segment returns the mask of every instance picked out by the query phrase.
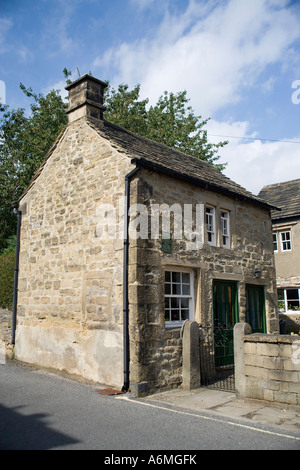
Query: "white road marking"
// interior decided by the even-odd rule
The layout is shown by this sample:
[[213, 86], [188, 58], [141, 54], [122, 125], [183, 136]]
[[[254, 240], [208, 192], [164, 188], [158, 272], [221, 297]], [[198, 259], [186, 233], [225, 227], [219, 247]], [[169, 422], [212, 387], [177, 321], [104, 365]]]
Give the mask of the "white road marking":
[[231, 421], [223, 420], [219, 419], [215, 417], [210, 417], [185, 411], [176, 410], [171, 408], [167, 408], [162, 406], [144, 402], [132, 399], [124, 395], [115, 397], [115, 399], [128, 401], [132, 403], [144, 406], [162, 410], [182, 415], [190, 416], [203, 419], [208, 421], [212, 421], [217, 422], [224, 424], [225, 423], [237, 427], [243, 428], [249, 430], [260, 432], [265, 434], [269, 434], [275, 436], [300, 441], [300, 437], [298, 437], [286, 434], [279, 433], [262, 429], [252, 426]]

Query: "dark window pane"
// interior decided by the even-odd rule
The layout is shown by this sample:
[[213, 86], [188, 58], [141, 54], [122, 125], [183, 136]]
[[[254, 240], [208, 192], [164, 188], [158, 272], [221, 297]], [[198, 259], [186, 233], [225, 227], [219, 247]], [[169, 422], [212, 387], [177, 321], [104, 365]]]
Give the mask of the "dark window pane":
[[179, 308], [179, 304], [180, 300], [179, 298], [171, 298], [171, 306], [172, 310], [174, 307], [175, 309]]
[[172, 284], [172, 294], [175, 295], [181, 295], [181, 285], [179, 284]]
[[287, 298], [288, 302], [290, 300], [298, 300], [298, 289], [287, 289]]
[[190, 319], [189, 318], [189, 309], [182, 309], [181, 312], [181, 319], [182, 321]]
[[179, 321], [180, 319], [179, 313], [179, 309], [173, 309], [175, 310], [171, 310], [171, 321]]
[[166, 295], [170, 295], [171, 293], [171, 284], [167, 284], [166, 282], [165, 287], [165, 293]]
[[181, 308], [189, 308], [189, 298], [181, 298]]
[[189, 295], [190, 293], [190, 286], [188, 285], [182, 285], [182, 295]]

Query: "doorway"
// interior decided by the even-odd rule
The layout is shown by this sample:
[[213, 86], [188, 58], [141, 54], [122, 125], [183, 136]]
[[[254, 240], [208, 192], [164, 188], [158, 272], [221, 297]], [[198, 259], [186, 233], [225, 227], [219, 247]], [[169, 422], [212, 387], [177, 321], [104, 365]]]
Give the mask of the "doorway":
[[262, 333], [266, 333], [265, 303], [265, 295], [263, 286], [251, 285], [246, 285], [246, 321], [251, 327], [253, 333], [258, 332]]
[[218, 367], [226, 366], [234, 364], [233, 326], [239, 321], [238, 309], [237, 283], [229, 281], [219, 281], [215, 280], [213, 284], [213, 303], [214, 325], [215, 360], [215, 366]]

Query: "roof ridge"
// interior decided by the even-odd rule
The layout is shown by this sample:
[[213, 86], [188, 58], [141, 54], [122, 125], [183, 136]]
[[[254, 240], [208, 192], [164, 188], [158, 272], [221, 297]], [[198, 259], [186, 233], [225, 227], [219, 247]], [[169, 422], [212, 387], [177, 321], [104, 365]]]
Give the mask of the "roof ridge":
[[[210, 185], [212, 189], [223, 189], [223, 191], [236, 196], [242, 197], [265, 206], [271, 207], [266, 201], [255, 195], [240, 185], [229, 178], [207, 161], [199, 159], [182, 151], [140, 135], [106, 120], [98, 121], [88, 118], [87, 123], [95, 130], [104, 134], [105, 137], [117, 144], [133, 158], [142, 159], [152, 162], [154, 166], [167, 168], [177, 174], [181, 173], [184, 176], [194, 180], [198, 180]], [[126, 146], [124, 135], [130, 140], [132, 138], [131, 144]], [[109, 134], [111, 129], [114, 134]], [[173, 168], [176, 163], [178, 168]], [[116, 135], [121, 132], [122, 136]], [[147, 148], [143, 148], [144, 143]]]
[[293, 183], [299, 182], [300, 184], [300, 178], [296, 178], [298, 179], [289, 180], [281, 182], [276, 183], [272, 183], [268, 185], [263, 186], [262, 190], [261, 191], [265, 188], [269, 188], [275, 186], [279, 186], [288, 184]]

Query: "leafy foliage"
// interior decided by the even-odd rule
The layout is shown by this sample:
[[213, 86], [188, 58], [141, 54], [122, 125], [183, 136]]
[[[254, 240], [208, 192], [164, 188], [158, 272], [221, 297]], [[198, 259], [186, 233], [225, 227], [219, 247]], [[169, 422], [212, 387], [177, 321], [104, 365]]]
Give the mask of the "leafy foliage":
[[58, 91], [53, 90], [45, 96], [34, 94], [30, 88], [26, 89], [24, 85], [20, 83], [20, 89], [30, 98], [34, 100], [31, 106], [31, 115], [27, 117], [23, 108], [10, 110], [7, 105], [0, 105], [1, 118], [0, 137], [0, 218], [1, 222], [0, 231], [0, 253], [6, 246], [8, 237], [15, 233], [16, 217], [12, 211], [14, 201], [17, 201], [30, 182], [35, 171], [41, 164], [57, 136], [67, 123], [66, 106]]
[[0, 308], [6, 308], [10, 309], [12, 307], [13, 299], [14, 270], [15, 259], [15, 255], [12, 251], [12, 253], [4, 254], [0, 255]]
[[191, 106], [188, 106], [187, 91], [180, 92], [176, 94], [165, 91], [156, 104], [147, 110], [148, 100], [139, 100], [140, 89], [140, 85], [136, 85], [134, 89], [129, 92], [128, 85], [123, 84], [119, 86], [117, 91], [108, 87], [107, 95], [105, 101], [107, 108], [105, 115], [106, 119], [111, 122], [157, 142], [163, 143], [168, 146], [175, 148], [195, 157], [209, 162], [221, 171], [225, 169], [226, 164], [217, 164], [216, 162], [220, 157], [217, 155], [218, 149], [227, 144], [226, 141], [215, 144], [209, 143], [207, 139], [207, 132], [204, 128], [209, 119], [201, 120], [201, 116], [196, 116]]
[[[57, 90], [52, 90], [45, 97], [41, 94], [35, 94], [32, 89], [20, 84], [21, 91], [31, 100], [31, 113], [28, 117], [23, 108], [14, 109], [10, 110], [8, 106], [0, 104], [0, 245], [0, 254], [9, 244], [8, 238], [16, 233], [16, 218], [12, 210], [14, 202], [18, 200], [30, 182], [36, 170], [41, 164], [55, 140], [67, 123], [66, 109], [67, 105], [62, 98]], [[217, 154], [219, 148], [228, 143], [210, 144], [207, 139], [207, 133], [204, 128], [209, 120], [201, 120], [201, 116], [195, 116], [192, 108], [188, 104], [187, 92], [183, 91], [176, 94], [165, 91], [154, 106], [148, 107], [149, 99], [140, 100], [140, 85], [136, 85], [131, 91], [127, 84], [121, 84], [116, 90], [108, 86], [105, 98], [106, 110], [105, 119], [136, 133], [180, 150], [197, 158], [206, 160], [220, 170], [224, 169], [225, 165], [215, 163], [220, 158]], [[67, 83], [70, 83], [70, 72], [65, 68], [63, 72]]]

